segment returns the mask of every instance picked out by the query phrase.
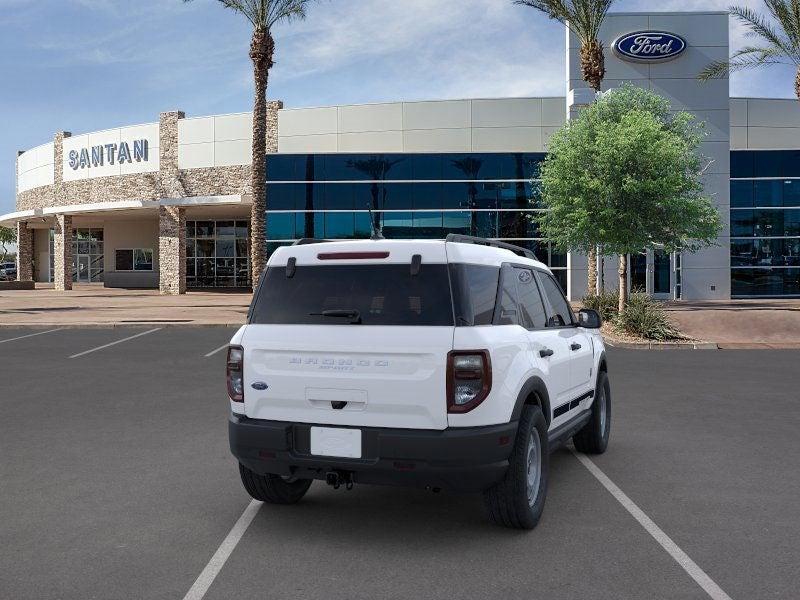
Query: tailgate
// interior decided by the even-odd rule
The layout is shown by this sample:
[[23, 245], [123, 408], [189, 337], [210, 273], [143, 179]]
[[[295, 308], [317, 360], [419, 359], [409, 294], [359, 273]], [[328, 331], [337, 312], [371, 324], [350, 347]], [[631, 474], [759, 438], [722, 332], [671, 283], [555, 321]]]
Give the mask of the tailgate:
[[[244, 395], [246, 416], [257, 419], [354, 426], [428, 429], [444, 430], [447, 426], [446, 401], [446, 365], [448, 352], [452, 349], [453, 326], [421, 327], [410, 326], [272, 325], [248, 325], [244, 335]], [[262, 390], [254, 389], [254, 382], [259, 387], [268, 386]]]

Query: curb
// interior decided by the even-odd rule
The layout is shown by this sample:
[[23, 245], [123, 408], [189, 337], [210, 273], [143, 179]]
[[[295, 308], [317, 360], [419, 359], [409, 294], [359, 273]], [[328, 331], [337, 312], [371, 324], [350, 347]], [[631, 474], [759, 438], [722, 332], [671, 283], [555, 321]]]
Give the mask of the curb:
[[720, 349], [719, 344], [712, 342], [643, 342], [641, 343], [614, 341], [604, 338], [604, 343], [611, 347], [624, 349], [647, 350], [716, 350]]

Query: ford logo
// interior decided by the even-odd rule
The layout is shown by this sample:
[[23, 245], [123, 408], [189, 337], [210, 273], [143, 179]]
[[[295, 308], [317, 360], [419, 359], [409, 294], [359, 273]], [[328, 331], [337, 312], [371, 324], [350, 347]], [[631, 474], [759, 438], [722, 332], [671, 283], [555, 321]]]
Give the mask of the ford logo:
[[672, 33], [653, 31], [645, 31], [626, 34], [616, 39], [613, 44], [613, 51], [620, 57], [626, 60], [637, 62], [656, 62], [674, 59], [685, 51], [687, 44], [683, 38]]

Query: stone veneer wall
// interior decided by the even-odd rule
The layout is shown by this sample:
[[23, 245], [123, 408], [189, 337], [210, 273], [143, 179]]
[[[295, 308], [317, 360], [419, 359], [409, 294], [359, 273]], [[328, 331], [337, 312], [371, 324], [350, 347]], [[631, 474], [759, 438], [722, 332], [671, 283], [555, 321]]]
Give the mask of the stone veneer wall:
[[34, 249], [33, 230], [27, 226], [25, 222], [18, 222], [17, 227], [17, 281], [33, 281], [33, 261]]
[[72, 218], [70, 215], [57, 215], [55, 220], [54, 243], [54, 286], [57, 291], [71, 290], [73, 285], [72, 276], [72, 252], [73, 248], [72, 239], [73, 235]]
[[176, 295], [185, 293], [186, 289], [186, 228], [185, 209], [180, 207], [159, 206], [159, 289], [162, 294]]

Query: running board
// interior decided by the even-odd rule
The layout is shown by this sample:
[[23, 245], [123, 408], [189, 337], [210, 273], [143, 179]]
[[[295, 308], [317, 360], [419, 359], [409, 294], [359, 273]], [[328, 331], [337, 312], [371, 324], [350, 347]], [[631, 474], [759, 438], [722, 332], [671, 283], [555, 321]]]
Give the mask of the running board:
[[552, 452], [561, 447], [591, 419], [591, 409], [586, 409], [552, 431], [548, 435], [548, 441], [549, 451]]

